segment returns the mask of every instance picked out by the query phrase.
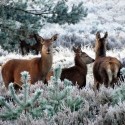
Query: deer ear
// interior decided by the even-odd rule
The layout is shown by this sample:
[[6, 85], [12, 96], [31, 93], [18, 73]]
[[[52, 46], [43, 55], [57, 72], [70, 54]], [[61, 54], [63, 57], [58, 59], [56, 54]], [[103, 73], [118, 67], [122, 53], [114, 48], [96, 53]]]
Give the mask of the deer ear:
[[36, 36], [38, 40], [39, 43], [41, 40], [42, 39], [44, 39], [38, 34], [36, 34]]
[[99, 39], [100, 39], [100, 34], [99, 30], [96, 34], [96, 38]]
[[80, 44], [77, 48], [79, 52], [83, 50], [81, 50], [81, 46]]
[[108, 32], [105, 32], [104, 38], [107, 38], [108, 36]]
[[72, 48], [75, 53], [76, 53], [77, 49], [73, 46], [73, 48]]
[[56, 41], [58, 37], [58, 34], [55, 34], [51, 39], [52, 41]]
[[41, 36], [40, 38], [40, 42], [43, 46], [44, 42], [44, 40]]

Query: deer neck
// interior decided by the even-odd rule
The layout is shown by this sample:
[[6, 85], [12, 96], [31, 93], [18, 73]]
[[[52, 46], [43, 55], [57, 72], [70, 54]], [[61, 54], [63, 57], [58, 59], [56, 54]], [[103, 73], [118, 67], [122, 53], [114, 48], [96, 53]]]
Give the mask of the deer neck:
[[105, 57], [106, 55], [106, 47], [104, 46], [105, 47], [101, 46], [96, 50], [95, 54], [97, 55], [95, 55], [96, 57], [95, 56], [96, 59], [101, 57]]
[[75, 66], [76, 66], [86, 69], [86, 64], [81, 60], [79, 56], [76, 56], [75, 59]]
[[[42, 53], [42, 57], [41, 57], [41, 64], [40, 65], [41, 65], [41, 69], [42, 71], [41, 70], [43, 76], [45, 75], [45, 77], [51, 68], [52, 65], [52, 61], [53, 61], [53, 55], [52, 54], [44, 54], [44, 53]], [[42, 64], [42, 65], [41, 64]]]

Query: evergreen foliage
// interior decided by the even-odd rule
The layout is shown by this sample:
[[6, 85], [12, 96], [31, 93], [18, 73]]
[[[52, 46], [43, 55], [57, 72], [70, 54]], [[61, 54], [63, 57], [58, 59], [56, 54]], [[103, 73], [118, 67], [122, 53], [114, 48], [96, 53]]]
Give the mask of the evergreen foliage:
[[[51, 85], [50, 83], [47, 87], [46, 85], [46, 91], [42, 90], [44, 89], [39, 89], [35, 90], [35, 93], [31, 99], [31, 97], [29, 98], [30, 93], [29, 84], [29, 79], [30, 79], [29, 75], [25, 70], [22, 74], [21, 72], [23, 85], [22, 88], [22, 90], [23, 96], [21, 100], [16, 94], [13, 85], [13, 83], [10, 84], [9, 87], [10, 92], [15, 104], [19, 105], [13, 109], [10, 106], [6, 101], [4, 97], [1, 96], [0, 99], [0, 103], [1, 105], [6, 107], [8, 111], [2, 114], [0, 114], [0, 118], [5, 119], [16, 119], [23, 113], [21, 112], [25, 112], [26, 115], [30, 115], [34, 118], [44, 117], [45, 115], [46, 114], [48, 118], [52, 118], [51, 117], [59, 112], [64, 110], [63, 107], [69, 107], [73, 113], [73, 111], [78, 111], [82, 105], [84, 101], [85, 100], [78, 95], [77, 96], [73, 96], [73, 90], [74, 92], [73, 86], [72, 86], [70, 81], [66, 80], [66, 81], [63, 86], [59, 86], [61, 85], [60, 76], [61, 72], [61, 68], [59, 64], [59, 67], [55, 68], [55, 74], [53, 78], [52, 77]], [[41, 92], [45, 91], [47, 95], [47, 97], [44, 97], [43, 95], [40, 97]]]
[[[82, 124], [86, 125], [91, 124], [101, 125], [99, 124], [108, 125], [120, 125], [125, 123], [124, 120], [125, 116], [124, 114], [125, 110], [124, 108], [125, 104], [124, 100], [120, 101], [120, 98], [123, 97], [121, 92], [121, 95], [118, 95], [118, 90], [122, 89], [124, 83], [120, 83], [123, 85], [118, 86], [114, 89], [108, 88], [103, 87], [105, 86], [101, 86], [101, 88], [96, 97], [92, 89], [93, 88], [83, 88], [83, 89], [79, 91], [76, 87], [72, 86], [70, 81], [66, 80], [64, 82], [60, 82], [59, 75], [58, 76], [52, 78], [48, 86], [42, 85], [43, 84], [31, 86], [30, 91], [27, 85], [25, 83], [24, 85], [23, 90], [20, 92], [24, 95], [21, 98], [14, 93], [12, 83], [10, 86], [11, 94], [13, 98], [16, 105], [17, 106], [10, 104], [12, 103], [7, 103], [3, 97], [0, 97], [0, 104], [5, 106], [7, 110], [6, 110], [2, 106], [0, 117], [5, 120], [6, 120], [6, 122], [2, 121], [0, 121], [1, 124], [7, 124], [5, 125], [14, 124], [27, 124], [31, 123], [36, 125], [43, 124], [51, 125], [60, 124], [58, 125], [64, 124], [75, 125]], [[27, 73], [26, 72], [23, 78], [23, 79], [28, 78], [29, 78]], [[60, 70], [60, 66], [55, 69], [55, 72], [59, 72]], [[38, 91], [43, 93], [34, 95], [35, 90], [36, 92]], [[30, 93], [30, 98], [32, 98], [33, 99], [28, 99], [29, 91]], [[24, 83], [29, 82], [24, 80]], [[117, 101], [114, 103], [113, 99]], [[11, 119], [11, 121], [7, 120]], [[34, 87], [36, 88], [31, 88]], [[12, 120], [15, 119], [14, 121]]]
[[69, 11], [69, 8], [65, 1], [57, 1], [57, 2], [46, 0], [36, 0], [28, 2], [28, 0], [22, 0], [24, 1], [16, 0], [12, 1], [10, 0], [9, 2], [4, 4], [5, 3], [0, 4], [0, 45], [5, 49], [9, 51], [19, 50], [19, 39], [23, 40], [25, 39], [27, 43], [32, 43], [36, 42], [30, 39], [29, 38], [29, 34], [39, 32], [43, 25], [45, 25], [46, 22], [63, 24], [67, 23], [69, 24], [73, 24], [77, 23], [87, 15], [87, 9], [84, 8], [82, 3], [80, 3], [77, 5], [73, 5], [71, 11]]
[[[81, 2], [77, 5], [73, 5], [71, 10], [72, 11], [68, 12], [69, 11], [68, 7], [65, 3], [65, 1], [59, 1], [55, 7], [54, 6], [52, 17], [50, 18], [48, 18], [48, 22], [53, 23], [57, 23], [62, 24], [66, 23], [70, 24], [74, 24], [78, 23], [82, 18], [83, 20], [83, 17], [87, 16], [87, 9], [85, 9], [81, 6], [83, 6], [83, 3]], [[63, 9], [60, 9], [61, 8]]]
[[[125, 124], [124, 120], [125, 118], [125, 107], [124, 109], [125, 103], [125, 86], [123, 81], [119, 86], [115, 86], [115, 88], [105, 88], [105, 86], [100, 86], [100, 90], [98, 91], [96, 96], [95, 94], [92, 87], [91, 86], [83, 88], [84, 89], [79, 90], [76, 86], [72, 86], [72, 83], [66, 79], [63, 81], [60, 80], [61, 68], [60, 64], [55, 68], [54, 73], [54, 75], [49, 82], [48, 85], [44, 85], [41, 81], [40, 83], [35, 85], [29, 86], [30, 77], [28, 73], [26, 72], [21, 73], [22, 77], [22, 82], [24, 83], [22, 87], [21, 93], [18, 95], [15, 93], [12, 82], [9, 87], [10, 93], [12, 97], [14, 102], [13, 103], [9, 102], [6, 102], [6, 100], [4, 97], [0, 96], [0, 105], [2, 105], [2, 108], [0, 110], [0, 117], [2, 120], [6, 120], [6, 125], [13, 123], [18, 124], [28, 124], [33, 123], [37, 125], [42, 124], [53, 125], [57, 124], [60, 125], [64, 124], [65, 125], [83, 125], [81, 124], [88, 125], [94, 124], [99, 125], [120, 125]], [[0, 124], [5, 124], [5, 122], [0, 120]], [[125, 70], [123, 69], [122, 68], [123, 75]], [[23, 116], [23, 121], [22, 119]]]
[[[123, 81], [121, 85], [119, 86], [121, 87], [116, 87], [115, 91], [112, 93], [112, 104], [114, 105], [119, 103], [119, 102], [123, 103], [125, 100], [125, 86]], [[125, 77], [125, 68], [122, 68], [121, 71], [122, 76]]]
[[56, 67], [54, 71], [54, 75], [50, 82], [51, 83], [47, 86], [46, 87], [46, 91], [44, 91], [44, 95], [46, 92], [47, 97], [42, 96], [39, 100], [38, 104], [39, 104], [38, 110], [37, 108], [35, 111], [36, 112], [32, 112], [33, 117], [38, 117], [42, 116], [42, 117], [46, 114], [48, 115], [46, 116], [50, 118], [55, 115], [59, 112], [64, 110], [64, 107], [69, 107], [72, 112], [74, 111], [78, 111], [82, 105], [80, 104], [83, 104], [84, 100], [84, 99], [79, 96], [72, 96], [73, 94], [74, 89], [73, 88], [75, 87], [73, 87], [71, 82], [67, 80], [66, 79], [64, 83], [63, 83], [60, 81], [61, 67], [60, 65]]
[[[0, 105], [5, 106], [8, 111], [7, 111], [4, 113], [0, 114], [0, 118], [8, 120], [16, 119], [21, 115], [24, 110], [26, 115], [27, 115], [27, 112], [31, 112], [29, 111], [33, 109], [31, 108], [35, 105], [34, 104], [39, 97], [41, 93], [41, 90], [37, 90], [32, 98], [30, 98], [29, 91], [29, 86], [30, 84], [28, 83], [29, 77], [27, 76], [29, 76], [27, 72], [24, 71], [21, 75], [22, 75], [22, 79], [24, 84], [23, 84], [22, 88], [24, 92], [23, 93], [23, 98], [21, 101], [20, 98], [16, 95], [13, 85], [13, 83], [10, 83], [9, 88], [10, 92], [15, 104], [13, 105], [16, 105], [12, 108], [6, 101], [4, 97], [0, 97]], [[14, 108], [16, 109], [13, 109]]]

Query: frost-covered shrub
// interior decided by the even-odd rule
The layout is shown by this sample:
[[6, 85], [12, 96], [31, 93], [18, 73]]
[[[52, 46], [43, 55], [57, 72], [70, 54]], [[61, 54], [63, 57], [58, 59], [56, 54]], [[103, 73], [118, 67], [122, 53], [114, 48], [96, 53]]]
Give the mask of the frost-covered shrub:
[[8, 111], [3, 112], [5, 113], [0, 113], [0, 118], [4, 119], [5, 120], [9, 119], [8, 120], [16, 119], [21, 116], [20, 115], [20, 113], [21, 115], [24, 110], [26, 115], [28, 115], [26, 114], [33, 111], [32, 106], [33, 108], [34, 104], [40, 95], [41, 94], [41, 90], [37, 89], [33, 97], [32, 98], [28, 98], [30, 97], [29, 94], [29, 86], [28, 79], [29, 81], [29, 76], [28, 72], [24, 71], [25, 72], [21, 73], [22, 77], [22, 80], [24, 84], [23, 83], [22, 89], [23, 93], [23, 97], [21, 101], [20, 98], [16, 95], [13, 85], [13, 83], [10, 83], [9, 86], [10, 93], [13, 99], [14, 103], [13, 107], [12, 105], [12, 108], [10, 104], [6, 102], [6, 98], [5, 98], [1, 96], [0, 97], [0, 104], [1, 106], [5, 106]]
[[98, 91], [97, 95], [96, 99], [97, 97], [97, 102], [102, 105], [108, 104], [109, 106], [111, 104], [112, 100], [112, 96], [113, 88], [107, 88], [103, 85], [101, 85], [100, 88], [99, 93]]
[[115, 88], [113, 92], [112, 93], [112, 104], [114, 105], [119, 103], [120, 102], [124, 102], [125, 100], [125, 83], [121, 83], [121, 85], [119, 87]]
[[103, 119], [103, 124], [106, 125], [124, 125], [125, 123], [125, 107], [124, 109], [125, 105], [125, 101], [124, 103], [118, 103], [118, 105], [112, 106], [110, 106], [107, 110], [107, 112], [104, 118]]
[[[17, 119], [23, 112], [26, 116], [28, 115], [30, 115], [34, 118], [43, 117], [48, 116], [46, 117], [50, 118], [58, 112], [64, 110], [64, 107], [69, 107], [72, 112], [77, 111], [84, 105], [81, 104], [84, 104], [84, 98], [83, 98], [77, 93], [74, 94], [74, 91], [76, 91], [79, 89], [74, 90], [75, 88], [71, 83], [70, 81], [66, 80], [62, 83], [60, 80], [61, 69], [59, 65], [59, 67], [55, 69], [54, 76], [51, 81], [51, 82], [48, 86], [41, 88], [33, 88], [36, 90], [31, 89], [30, 91], [29, 82], [29, 74], [26, 72], [21, 73], [22, 77], [22, 80], [23, 84], [21, 92], [19, 96], [16, 95], [12, 82], [9, 86], [10, 93], [13, 99], [14, 103], [14, 104], [12, 107], [7, 103], [5, 98], [1, 96], [0, 99], [0, 103], [3, 107], [4, 105], [8, 111], [3, 112], [5, 113], [0, 114], [0, 118], [5, 119]], [[31, 93], [31, 90], [32, 90], [33, 93]], [[17, 107], [14, 106], [17, 105]], [[15, 108], [15, 109], [12, 108], [16, 107]], [[37, 100], [38, 98], [38, 102]]]
[[8, 54], [8, 52], [3, 50], [1, 46], [0, 47], [0, 56], [4, 56]]
[[[0, 124], [9, 125], [14, 125], [12, 124], [19, 125], [27, 124], [36, 125], [45, 125], [43, 124], [50, 125], [86, 125], [120, 125], [125, 124], [124, 121], [125, 117], [124, 112], [125, 112], [124, 108], [125, 104], [125, 87], [124, 82], [120, 82], [120, 84], [115, 86], [114, 88], [107, 88], [103, 85], [101, 85], [99, 90], [96, 94], [93, 90], [93, 84], [88, 86], [89, 82], [87, 80], [87, 86], [82, 89], [78, 89], [77, 86], [72, 86], [72, 83], [66, 79], [63, 81], [60, 80], [61, 67], [63, 66], [59, 65], [55, 69], [54, 75], [49, 82], [47, 86], [40, 81], [39, 80], [36, 84], [29, 86], [29, 80], [30, 78], [28, 73], [23, 71], [22, 76], [23, 74], [23, 80], [22, 80], [24, 84], [22, 89], [18, 95], [14, 91], [12, 84], [10, 84], [10, 93], [5, 93], [7, 92], [0, 88], [0, 92], [1, 96], [0, 101], [2, 106], [0, 109]], [[6, 101], [6, 96], [10, 95], [12, 96], [13, 100], [9, 102]], [[91, 75], [87, 78], [92, 79], [89, 81], [93, 82], [93, 80], [93, 79]]]

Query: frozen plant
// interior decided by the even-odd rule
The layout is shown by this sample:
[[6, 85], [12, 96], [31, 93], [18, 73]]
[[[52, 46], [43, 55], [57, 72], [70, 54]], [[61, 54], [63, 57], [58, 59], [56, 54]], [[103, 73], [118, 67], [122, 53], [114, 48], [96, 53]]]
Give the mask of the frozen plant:
[[12, 120], [10, 119], [17, 119], [23, 112], [24, 110], [25, 114], [26, 115], [31, 114], [30, 112], [34, 109], [36, 108], [33, 108], [35, 103], [39, 97], [42, 91], [38, 89], [36, 91], [33, 97], [31, 98], [29, 95], [29, 85], [30, 85], [28, 81], [29, 81], [29, 73], [25, 71], [21, 73], [22, 77], [21, 77], [24, 84], [22, 85], [23, 97], [21, 101], [20, 98], [16, 95], [13, 85], [13, 83], [10, 83], [9, 88], [9, 89], [11, 96], [12, 97], [15, 104], [14, 105], [14, 109], [9, 105], [10, 104], [6, 102], [5, 98], [1, 96], [0, 99], [0, 105], [5, 106], [7, 110], [6, 112], [2, 113], [0, 113], [0, 118], [7, 120], [6, 119]]
[[119, 71], [121, 72], [124, 77], [125, 75], [125, 68], [123, 68]]
[[[79, 93], [74, 93], [74, 91], [79, 91], [74, 85], [73, 87], [71, 81], [65, 80], [61, 82], [60, 78], [61, 70], [61, 66], [59, 65], [55, 68], [54, 72], [54, 76], [51, 79], [48, 85], [41, 96], [38, 103], [39, 103], [39, 107], [35, 110], [34, 111], [36, 112], [32, 112], [35, 118], [36, 117], [44, 117], [46, 116], [51, 119], [51, 118], [59, 112], [64, 111], [66, 106], [67, 107], [70, 108], [71, 112], [78, 111], [84, 104], [84, 97], [83, 99], [80, 95], [79, 97]], [[38, 114], [39, 112], [39, 116]], [[47, 96], [44, 96], [45, 95]]]
[[124, 102], [125, 100], [125, 85], [123, 81], [120, 86], [115, 88], [115, 89], [112, 93], [112, 105], [118, 104], [120, 102]]

